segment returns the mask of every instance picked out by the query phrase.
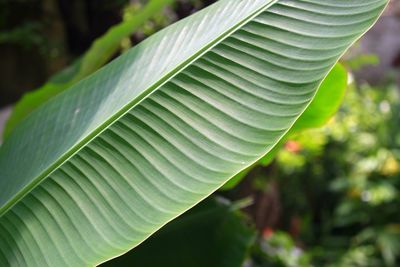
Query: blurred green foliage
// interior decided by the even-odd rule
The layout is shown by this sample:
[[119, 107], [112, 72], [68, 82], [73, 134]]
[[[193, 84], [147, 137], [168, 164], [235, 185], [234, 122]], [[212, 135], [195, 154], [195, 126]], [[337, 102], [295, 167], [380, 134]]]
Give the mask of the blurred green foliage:
[[24, 47], [40, 46], [44, 42], [43, 37], [39, 32], [41, 28], [40, 24], [36, 22], [27, 22], [22, 25], [16, 28], [6, 31], [0, 31], [0, 44], [13, 44], [20, 45]]
[[[365, 85], [359, 87], [354, 84], [348, 91], [342, 107], [335, 118], [324, 128], [300, 133], [291, 139], [278, 153], [274, 163], [276, 168], [274, 173], [265, 172], [265, 176], [256, 176], [265, 182], [278, 181], [283, 213], [279, 229], [293, 232], [290, 223], [295, 218], [299, 219], [299, 232], [293, 237], [295, 241], [289, 249], [292, 250], [304, 248], [311, 261], [295, 265], [291, 263], [290, 257], [282, 257], [280, 264], [259, 266], [330, 266], [334, 267], [349, 266], [371, 267], [376, 266], [400, 266], [400, 216], [398, 210], [400, 203], [399, 189], [400, 185], [400, 89], [391, 85], [380, 88], [375, 88]], [[281, 249], [287, 251], [288, 241], [282, 242]], [[268, 255], [270, 248], [264, 251]]]

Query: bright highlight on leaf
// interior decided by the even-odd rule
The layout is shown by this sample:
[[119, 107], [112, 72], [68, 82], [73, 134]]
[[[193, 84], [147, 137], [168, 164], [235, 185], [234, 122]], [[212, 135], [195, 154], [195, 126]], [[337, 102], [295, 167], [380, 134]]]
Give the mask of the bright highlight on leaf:
[[124, 253], [136, 246], [164, 225], [208, 196], [236, 174], [266, 155], [290, 129], [312, 100], [320, 84], [346, 49], [374, 23], [386, 4], [386, 0], [222, 0], [208, 8], [156, 34], [93, 75], [48, 102], [24, 120], [2, 146], [0, 152], [0, 266], [92, 266]]

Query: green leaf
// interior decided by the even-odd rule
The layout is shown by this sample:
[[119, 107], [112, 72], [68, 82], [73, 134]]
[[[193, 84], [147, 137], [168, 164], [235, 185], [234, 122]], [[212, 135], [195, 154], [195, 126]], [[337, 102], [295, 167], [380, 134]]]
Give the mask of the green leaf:
[[346, 69], [342, 65], [338, 64], [335, 67], [323, 82], [314, 99], [309, 106], [296, 122], [290, 132], [294, 134], [306, 129], [316, 128], [324, 126], [334, 115], [338, 110], [343, 100], [346, 91], [348, 78]]
[[210, 195], [232, 177], [264, 156], [288, 131], [312, 100], [320, 84], [346, 49], [374, 23], [387, 4], [387, 0], [327, 0], [322, 3], [316, 0], [223, 0], [156, 34], [91, 76], [55, 97], [39, 108], [18, 125], [0, 149], [0, 266], [92, 266], [124, 253], [139, 244], [163, 226]]
[[239, 211], [235, 211], [233, 206], [218, 202], [213, 199], [209, 199], [180, 217], [166, 226], [135, 249], [124, 255], [100, 266], [107, 267], [142, 266], [149, 267], [170, 266], [211, 267], [241, 267], [248, 254], [250, 247], [254, 244], [255, 238], [255, 230], [246, 225], [245, 217]]
[[144, 8], [132, 16], [118, 24], [112, 27], [102, 36], [95, 40], [92, 46], [82, 57], [69, 67], [57, 74], [41, 87], [32, 92], [25, 94], [19, 102], [15, 106], [6, 124], [3, 134], [3, 139], [6, 139], [20, 122], [34, 110], [47, 101], [70, 87], [91, 74], [100, 68], [105, 64], [117, 53], [121, 46], [121, 42], [124, 38], [128, 37], [147, 21], [156, 15], [163, 8], [173, 2], [173, 0], [151, 0]]
[[237, 186], [255, 166], [260, 164], [265, 166], [270, 164], [289, 138], [294, 135], [300, 132], [308, 129], [321, 127], [329, 121], [338, 110], [343, 99], [347, 86], [347, 70], [339, 63], [336, 65], [325, 79], [318, 90], [316, 95], [309, 106], [307, 108], [301, 115], [290, 130], [269, 153], [257, 162], [228, 181], [220, 190], [230, 190]]

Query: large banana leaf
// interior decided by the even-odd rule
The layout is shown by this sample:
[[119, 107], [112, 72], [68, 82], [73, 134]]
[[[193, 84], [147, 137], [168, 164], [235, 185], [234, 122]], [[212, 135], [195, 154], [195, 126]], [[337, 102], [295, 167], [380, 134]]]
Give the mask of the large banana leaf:
[[291, 127], [313, 98], [320, 83], [346, 49], [374, 23], [386, 4], [386, 0], [222, 0], [208, 8], [156, 34], [93, 75], [51, 100], [27, 117], [14, 131], [0, 149], [0, 266], [92, 266], [123, 253], [136, 246], [164, 225], [212, 193], [233, 176], [265, 155]]

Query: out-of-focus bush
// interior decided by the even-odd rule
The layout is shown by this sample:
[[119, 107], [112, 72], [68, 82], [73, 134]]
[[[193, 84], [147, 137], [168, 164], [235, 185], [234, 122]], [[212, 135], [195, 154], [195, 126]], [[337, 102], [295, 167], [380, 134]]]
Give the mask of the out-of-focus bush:
[[[400, 215], [398, 211], [400, 204], [400, 89], [392, 85], [376, 88], [366, 85], [360, 86], [352, 85], [348, 91], [341, 109], [335, 118], [324, 128], [301, 133], [287, 143], [284, 149], [278, 153], [274, 167], [274, 173], [266, 172], [264, 177], [259, 175], [256, 179], [277, 183], [280, 194], [281, 209], [280, 220], [277, 228], [292, 234], [293, 242], [282, 242], [280, 249], [274, 248], [275, 240], [282, 239], [282, 233], [271, 233], [266, 246], [261, 245], [267, 256], [273, 251], [282, 251], [270, 257], [275, 259], [285, 251], [289, 254], [278, 258], [281, 265], [274, 266], [347, 266], [399, 266], [400, 246]], [[289, 251], [301, 251], [310, 257], [312, 261], [292, 264]]]

